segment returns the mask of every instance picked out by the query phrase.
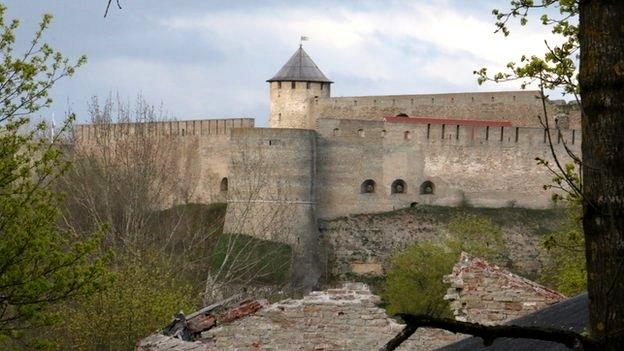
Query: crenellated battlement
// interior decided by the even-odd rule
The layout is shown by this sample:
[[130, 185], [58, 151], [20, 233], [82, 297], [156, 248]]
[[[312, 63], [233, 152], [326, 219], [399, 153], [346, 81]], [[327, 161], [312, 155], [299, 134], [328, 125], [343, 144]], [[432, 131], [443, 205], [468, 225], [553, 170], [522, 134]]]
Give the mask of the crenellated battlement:
[[[330, 139], [338, 139], [348, 142], [381, 142], [391, 144], [428, 144], [478, 146], [531, 147], [549, 147], [549, 133], [545, 128], [523, 127], [515, 126], [508, 121], [466, 120], [410, 118], [406, 117], [393, 117], [384, 121], [371, 121], [336, 119], [322, 119], [318, 121], [318, 132], [324, 137]], [[554, 145], [566, 143], [569, 148], [580, 151], [581, 131], [576, 129], [564, 129], [558, 130], [550, 128], [550, 139]]]
[[225, 135], [235, 128], [254, 128], [254, 118], [232, 118], [230, 119], [215, 119], [193, 120], [171, 121], [142, 122], [101, 124], [78, 124], [74, 126], [74, 134], [76, 138], [83, 140], [91, 140], [99, 134], [105, 133], [114, 137], [119, 135], [141, 133], [149, 135], [192, 136]]

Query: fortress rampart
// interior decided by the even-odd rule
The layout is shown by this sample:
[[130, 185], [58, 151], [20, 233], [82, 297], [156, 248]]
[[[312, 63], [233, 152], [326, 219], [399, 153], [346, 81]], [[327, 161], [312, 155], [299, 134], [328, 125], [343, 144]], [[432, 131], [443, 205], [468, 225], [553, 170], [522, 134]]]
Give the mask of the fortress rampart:
[[[415, 117], [426, 117], [464, 119], [503, 120], [512, 121], [514, 125], [528, 127], [540, 127], [538, 117], [544, 115], [542, 103], [539, 91], [512, 91], [510, 92], [486, 92], [435, 94], [372, 96], [316, 98], [310, 101], [310, 120], [322, 118], [353, 119], [364, 120], [379, 120], [386, 116], [395, 116], [399, 114], [404, 114]], [[561, 121], [561, 128], [573, 128], [580, 129], [580, 114], [576, 105], [563, 102], [547, 100], [546, 106], [550, 119], [554, 122], [555, 117], [565, 114], [567, 121]]]

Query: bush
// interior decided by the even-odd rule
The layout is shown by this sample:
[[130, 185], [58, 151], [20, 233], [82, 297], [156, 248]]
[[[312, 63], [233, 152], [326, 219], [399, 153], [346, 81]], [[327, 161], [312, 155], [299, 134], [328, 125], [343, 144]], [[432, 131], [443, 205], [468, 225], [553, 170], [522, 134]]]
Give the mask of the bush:
[[447, 302], [442, 299], [447, 288], [442, 281], [442, 277], [450, 272], [457, 258], [455, 254], [440, 246], [429, 242], [424, 242], [412, 246], [394, 256], [386, 280], [386, 287], [382, 296], [388, 302], [387, 309], [390, 314], [403, 313], [425, 314], [438, 317], [450, 316], [450, 310]]
[[108, 288], [88, 297], [78, 299], [66, 304], [56, 311], [57, 316], [64, 321], [60, 327], [50, 331], [61, 350], [133, 350], [137, 340], [165, 326], [176, 312], [181, 311], [189, 313], [195, 310], [198, 293], [193, 290], [191, 285], [181, 280], [175, 266], [160, 250], [133, 251], [128, 250], [124, 255], [116, 258], [112, 269], [115, 273], [115, 279]]
[[447, 302], [443, 300], [447, 287], [443, 282], [443, 276], [451, 273], [452, 268], [457, 261], [462, 251], [496, 262], [505, 252], [502, 231], [487, 218], [461, 213], [451, 219], [448, 226], [449, 236], [443, 245], [439, 245], [429, 242], [418, 243], [395, 255], [392, 259], [390, 269], [387, 276], [385, 289], [383, 295], [389, 313], [394, 314], [401, 312], [405, 313], [424, 314], [441, 317], [447, 317], [451, 314]]

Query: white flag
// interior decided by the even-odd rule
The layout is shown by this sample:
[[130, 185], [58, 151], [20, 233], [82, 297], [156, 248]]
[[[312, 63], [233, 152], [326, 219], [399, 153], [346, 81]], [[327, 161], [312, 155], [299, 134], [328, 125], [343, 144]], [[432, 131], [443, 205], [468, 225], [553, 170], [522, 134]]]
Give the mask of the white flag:
[[309, 40], [309, 37], [305, 36], [301, 36], [300, 39], [301, 41], [305, 41]]

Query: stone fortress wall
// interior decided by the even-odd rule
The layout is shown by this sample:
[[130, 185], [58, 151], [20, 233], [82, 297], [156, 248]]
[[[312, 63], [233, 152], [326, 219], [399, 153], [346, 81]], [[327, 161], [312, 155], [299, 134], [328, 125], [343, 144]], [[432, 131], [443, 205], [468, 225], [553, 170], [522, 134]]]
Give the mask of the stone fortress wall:
[[[527, 127], [540, 127], [537, 116], [543, 116], [543, 107], [539, 91], [519, 91], [483, 92], [434, 94], [369, 96], [363, 96], [315, 98], [309, 100], [310, 108], [310, 118], [313, 122], [320, 118], [330, 117], [340, 119], [381, 120], [387, 116], [395, 116], [402, 113], [409, 116], [463, 119], [504, 120], [513, 121], [514, 126]], [[567, 103], [562, 100], [556, 101], [546, 100], [546, 110], [552, 122], [556, 116], [566, 115], [568, 120], [561, 122], [560, 127], [580, 129], [580, 113], [577, 105], [573, 103]]]
[[[552, 175], [535, 161], [535, 157], [552, 158], [544, 129], [536, 117], [543, 114], [542, 100], [537, 91], [523, 91], [354, 97], [330, 97], [331, 83], [301, 48], [269, 82], [271, 128], [254, 128], [254, 119], [233, 119], [159, 122], [148, 124], [148, 133], [173, 138], [183, 146], [178, 165], [194, 175], [194, 189], [186, 199], [173, 199], [171, 205], [184, 201], [206, 203], [227, 201], [228, 205], [225, 224], [225, 232], [246, 234], [291, 244], [297, 252], [315, 251], [318, 244], [318, 220], [353, 214], [381, 212], [423, 204], [454, 206], [467, 203], [488, 207], [516, 206], [542, 208], [551, 206], [550, 195], [542, 186], [551, 182]], [[551, 128], [551, 137], [559, 154], [564, 156], [563, 141], [580, 156], [580, 116], [575, 105], [546, 99], [545, 106], [553, 124], [556, 118], [562, 138]], [[89, 141], [98, 133], [96, 125], [78, 125], [75, 132], [79, 140]], [[133, 130], [133, 124], [117, 124], [112, 129], [111, 134]]]

